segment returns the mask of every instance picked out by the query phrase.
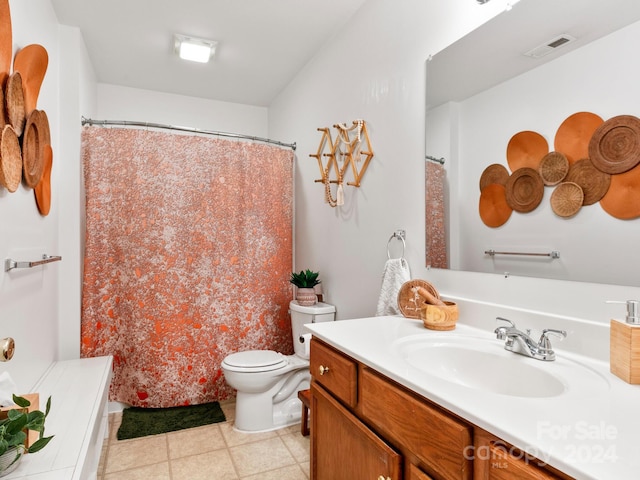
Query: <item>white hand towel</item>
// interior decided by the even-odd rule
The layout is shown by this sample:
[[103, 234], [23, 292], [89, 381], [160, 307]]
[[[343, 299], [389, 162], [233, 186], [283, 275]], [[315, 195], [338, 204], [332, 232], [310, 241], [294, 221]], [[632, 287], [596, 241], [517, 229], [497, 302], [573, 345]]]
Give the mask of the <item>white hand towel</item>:
[[387, 259], [383, 274], [382, 285], [376, 312], [376, 316], [387, 315], [396, 315], [401, 314], [398, 306], [397, 297], [401, 286], [412, 278], [411, 277], [408, 262], [403, 258]]

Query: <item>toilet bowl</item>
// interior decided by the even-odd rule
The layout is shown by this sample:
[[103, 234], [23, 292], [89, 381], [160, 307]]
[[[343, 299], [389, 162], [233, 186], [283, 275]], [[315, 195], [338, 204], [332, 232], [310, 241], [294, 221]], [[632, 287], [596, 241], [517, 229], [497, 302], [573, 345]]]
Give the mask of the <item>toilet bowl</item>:
[[309, 388], [310, 377], [309, 368], [309, 344], [310, 336], [305, 332], [304, 324], [331, 321], [335, 320], [335, 306], [321, 303], [311, 306], [300, 306], [295, 300], [290, 303], [290, 312], [295, 355], [286, 355], [270, 350], [253, 350], [238, 352], [229, 355], [222, 361], [222, 367], [227, 384], [237, 391], [234, 429], [245, 432], [257, 432], [273, 430], [297, 423], [301, 417], [301, 403], [297, 396], [298, 391]]

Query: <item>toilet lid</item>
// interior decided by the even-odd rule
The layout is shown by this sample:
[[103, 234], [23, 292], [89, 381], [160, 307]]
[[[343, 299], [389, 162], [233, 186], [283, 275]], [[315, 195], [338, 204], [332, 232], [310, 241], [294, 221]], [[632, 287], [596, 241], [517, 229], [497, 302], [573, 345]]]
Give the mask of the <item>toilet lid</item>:
[[275, 351], [269, 350], [248, 350], [250, 351], [237, 352], [226, 357], [224, 361], [228, 366], [245, 369], [266, 370], [272, 370], [280, 368], [286, 365], [286, 361], [283, 355]]

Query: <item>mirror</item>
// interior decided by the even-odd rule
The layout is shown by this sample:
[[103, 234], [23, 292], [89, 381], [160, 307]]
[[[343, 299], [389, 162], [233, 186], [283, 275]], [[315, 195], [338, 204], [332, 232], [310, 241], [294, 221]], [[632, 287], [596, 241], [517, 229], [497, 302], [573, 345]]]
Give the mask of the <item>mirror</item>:
[[[542, 135], [553, 152], [556, 131], [565, 119], [577, 112], [591, 112], [605, 120], [620, 115], [640, 116], [640, 58], [636, 49], [640, 42], [640, 3], [635, 0], [523, 0], [432, 57], [427, 63], [426, 157], [445, 158], [445, 203], [448, 264], [451, 269], [610, 284], [640, 286], [640, 236], [640, 218], [625, 220], [612, 217], [597, 203], [583, 207], [571, 218], [562, 218], [555, 214], [550, 204], [553, 187], [545, 186], [540, 206], [528, 213], [514, 212], [502, 226], [490, 229], [479, 216], [480, 178], [485, 168], [495, 163], [509, 167], [506, 156], [508, 141], [518, 132], [533, 131]], [[564, 33], [576, 39], [533, 59], [524, 53], [548, 44]], [[559, 258], [523, 255], [487, 255], [489, 249], [500, 252], [548, 254], [558, 252]]]

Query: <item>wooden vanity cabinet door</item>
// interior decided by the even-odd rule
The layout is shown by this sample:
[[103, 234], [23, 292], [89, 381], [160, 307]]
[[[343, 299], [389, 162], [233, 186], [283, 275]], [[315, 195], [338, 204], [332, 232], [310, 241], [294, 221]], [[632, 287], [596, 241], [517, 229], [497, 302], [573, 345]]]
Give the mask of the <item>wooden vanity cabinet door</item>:
[[473, 427], [465, 423], [398, 385], [381, 376], [368, 367], [362, 367], [358, 378], [360, 394], [358, 408], [362, 419], [401, 451], [406, 451], [416, 456], [425, 467], [429, 474], [436, 478], [446, 480], [471, 480], [473, 475], [472, 459], [465, 458], [465, 452], [469, 446], [473, 446]]
[[311, 440], [311, 480], [377, 480], [381, 478], [385, 480], [401, 480], [401, 465], [402, 457], [331, 396], [314, 380], [311, 386], [311, 415], [312, 419]]
[[533, 457], [528, 457], [517, 449], [477, 427], [475, 433], [474, 464], [474, 479], [479, 480], [564, 480], [572, 478], [554, 470], [550, 471], [551, 467], [545, 468], [543, 462]]
[[352, 359], [322, 342], [314, 337], [312, 337], [310, 351], [310, 372], [314, 379], [342, 402], [351, 408], [355, 408], [357, 401], [357, 363]]
[[406, 473], [405, 480], [434, 480], [416, 466], [411, 464], [410, 464], [408, 468]]

